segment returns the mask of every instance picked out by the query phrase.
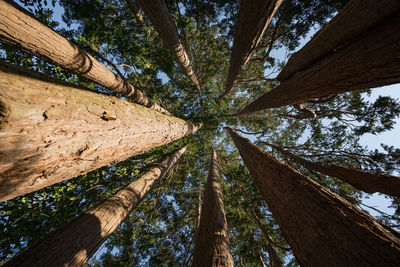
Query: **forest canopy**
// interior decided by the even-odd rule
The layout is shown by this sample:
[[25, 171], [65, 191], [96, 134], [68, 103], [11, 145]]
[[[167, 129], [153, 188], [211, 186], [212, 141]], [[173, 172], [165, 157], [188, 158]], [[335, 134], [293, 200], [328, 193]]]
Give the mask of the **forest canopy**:
[[[221, 188], [233, 261], [235, 266], [271, 266], [272, 258], [269, 244], [274, 244], [279, 258], [285, 266], [300, 266], [234, 144], [224, 127], [230, 127], [299, 172], [358, 207], [372, 213], [380, 222], [396, 230], [400, 230], [400, 203], [397, 197], [385, 196], [394, 214], [368, 206], [365, 201], [372, 193], [309, 167], [314, 163], [338, 165], [374, 174], [400, 176], [400, 148], [383, 143], [379, 149], [371, 149], [359, 141], [368, 134], [378, 135], [393, 130], [400, 115], [400, 100], [390, 96], [371, 97], [371, 92], [380, 89], [368, 88], [315, 98], [309, 102], [265, 109], [242, 116], [235, 116], [241, 109], [281, 84], [277, 77], [292, 55], [297, 51], [347, 4], [348, 0], [283, 0], [261, 38], [246, 66], [240, 71], [229, 93], [224, 95], [240, 8], [240, 0], [185, 0], [165, 1], [190, 64], [190, 69], [176, 57], [143, 10], [139, 1], [105, 0], [56, 1], [36, 0], [15, 1], [27, 12], [89, 54], [146, 96], [174, 116], [202, 127], [193, 133], [122, 161], [117, 160], [111, 164], [76, 177], [0, 203], [0, 263], [7, 261], [20, 251], [37, 243], [41, 238], [97, 205], [146, 173], [159, 162], [186, 145], [187, 150], [145, 197], [142, 201], [88, 261], [87, 266], [187, 266], [192, 262], [195, 239], [210, 163], [212, 146], [217, 152]], [[72, 72], [26, 52], [0, 40], [0, 57], [3, 61], [38, 72], [99, 94], [111, 95], [128, 102], [129, 97], [120, 92], [112, 91]], [[309, 161], [310, 166], [296, 159], [295, 155]], [[104, 115], [103, 121], [115, 119]]]

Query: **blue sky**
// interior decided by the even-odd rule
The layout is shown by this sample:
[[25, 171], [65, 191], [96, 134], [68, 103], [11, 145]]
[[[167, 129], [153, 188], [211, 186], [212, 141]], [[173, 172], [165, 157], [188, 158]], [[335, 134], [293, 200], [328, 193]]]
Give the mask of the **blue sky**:
[[[383, 143], [388, 145], [392, 145], [398, 148], [400, 147], [400, 118], [397, 118], [395, 127], [390, 131], [379, 134], [378, 135], [366, 134], [362, 137], [360, 143], [370, 149], [380, 149], [380, 144]], [[363, 202], [367, 205], [373, 206], [381, 210], [390, 214], [393, 214], [393, 209], [387, 207], [390, 205], [391, 201], [384, 196], [379, 194], [374, 194], [369, 198], [364, 198]], [[400, 85], [399, 84], [395, 85], [387, 86], [381, 88], [377, 88], [373, 89], [370, 97], [370, 101], [374, 101], [379, 95], [386, 96], [390, 96], [394, 98], [400, 99]], [[54, 15], [54, 19], [60, 22], [60, 27], [66, 27], [66, 25], [62, 22], [61, 17], [63, 10], [57, 3]], [[283, 61], [285, 57], [285, 50], [276, 50], [271, 53], [271, 55]], [[316, 33], [313, 30], [307, 37], [302, 40], [300, 46], [297, 48], [299, 49]], [[378, 213], [372, 210], [367, 210], [374, 216], [378, 215]], [[167, 78], [164, 74], [158, 75], [166, 82]], [[97, 259], [104, 251], [102, 248], [97, 256]], [[18, 0], [17, 2], [21, 5], [21, 4]]]

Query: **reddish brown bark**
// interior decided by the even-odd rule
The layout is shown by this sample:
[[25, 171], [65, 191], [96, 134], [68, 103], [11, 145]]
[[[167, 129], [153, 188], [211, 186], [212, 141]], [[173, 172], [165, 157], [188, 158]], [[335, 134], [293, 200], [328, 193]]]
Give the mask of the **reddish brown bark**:
[[361, 34], [348, 45], [328, 55], [294, 75], [289, 79], [284, 81], [277, 87], [268, 92], [249, 104], [240, 111], [237, 115], [244, 115], [264, 109], [277, 107], [292, 104], [304, 103], [311, 99], [351, 91], [388, 85], [400, 82], [400, 34], [394, 33], [393, 29], [400, 28], [400, 17], [397, 12], [393, 17], [387, 18], [384, 22]]
[[83, 266], [100, 246], [117, 228], [140, 202], [151, 188], [155, 185], [186, 150], [186, 146], [171, 155], [152, 168], [145, 174], [119, 191], [113, 196], [109, 198], [102, 203], [86, 212], [61, 228], [51, 233], [34, 246], [17, 255], [4, 265], [7, 266]]
[[383, 227], [380, 223], [341, 197], [327, 190], [315, 182], [302, 175], [239, 135], [230, 128], [226, 128], [239, 151], [242, 158], [274, 217], [299, 262], [303, 266], [397, 266], [400, 261], [400, 237], [399, 233], [387, 227]]
[[0, 199], [2, 201], [24, 194], [35, 191], [58, 182], [72, 178], [109, 164], [121, 161], [133, 156], [178, 139], [197, 130], [196, 126], [189, 122], [148, 109], [142, 106], [124, 101], [114, 97], [103, 95], [50, 81], [44, 81], [38, 73], [28, 72], [0, 61]]
[[281, 148], [273, 145], [269, 145], [271, 146], [283, 154], [287, 156], [306, 167], [310, 169], [315, 171], [320, 172], [329, 176], [338, 178], [348, 183], [354, 187], [360, 190], [364, 191], [368, 193], [381, 193], [396, 197], [400, 197], [400, 177], [393, 176], [389, 175], [380, 175], [364, 172], [360, 170], [355, 169], [333, 164], [319, 163], [314, 162], [304, 159]]
[[239, 74], [247, 65], [256, 49], [272, 19], [281, 4], [284, 0], [258, 0], [248, 1], [242, 0], [240, 3], [240, 7], [233, 46], [230, 60], [230, 64], [226, 83], [225, 90], [221, 97], [226, 96], [232, 89]]
[[[161, 38], [166, 44], [176, 57], [178, 62], [182, 68], [188, 76], [198, 89], [200, 89], [200, 86], [195, 74], [190, 63], [190, 61], [185, 49], [179, 37], [176, 27], [172, 18], [168, 10], [165, 0], [138, 0], [145, 14], [149, 18], [151, 22], [154, 26]], [[125, 0], [128, 2], [128, 6], [131, 7], [132, 0]], [[136, 12], [133, 9], [132, 12]]]
[[295, 73], [300, 71], [329, 53], [335, 52], [334, 50], [346, 45], [346, 43], [359, 34], [370, 29], [369, 28], [377, 24], [399, 11], [400, 7], [400, 1], [396, 0], [353, 0], [348, 2], [346, 6], [325, 26], [299, 51], [293, 54], [277, 78], [280, 82], [288, 79]]
[[59, 34], [37, 20], [13, 2], [8, 0], [0, 0], [0, 40], [11, 45], [18, 47], [24, 51], [62, 67], [103, 86], [112, 91], [120, 93], [134, 102], [165, 114], [170, 115], [169, 112], [148, 98], [145, 94], [128, 83], [121, 77], [115, 74], [109, 69], [93, 57]]
[[212, 149], [209, 172], [208, 178], [202, 205], [200, 223], [196, 237], [193, 264], [192, 266], [210, 266], [214, 267], [221, 266], [233, 266], [233, 260], [230, 251], [228, 232], [228, 228], [224, 208], [222, 197], [222, 192], [220, 184], [220, 177], [218, 170], [217, 156], [216, 151]]

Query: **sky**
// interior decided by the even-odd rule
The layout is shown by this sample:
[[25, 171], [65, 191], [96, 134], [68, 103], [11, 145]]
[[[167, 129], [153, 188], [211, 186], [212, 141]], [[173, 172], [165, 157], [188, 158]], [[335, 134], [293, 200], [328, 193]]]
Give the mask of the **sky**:
[[[400, 118], [397, 118], [395, 127], [390, 131], [375, 135], [371, 134], [365, 134], [360, 141], [361, 145], [367, 146], [370, 149], [381, 149], [379, 144], [384, 143], [399, 148], [400, 146]], [[394, 210], [388, 207], [390, 204], [390, 200], [383, 195], [379, 194], [373, 194], [370, 198], [364, 197], [363, 202], [367, 205], [376, 207], [376, 208], [389, 214], [393, 214]], [[390, 96], [394, 98], [400, 99], [400, 84], [373, 89], [369, 100], [374, 101], [379, 96]], [[54, 15], [55, 20], [59, 21], [61, 27], [67, 27], [65, 23], [62, 22], [61, 17], [63, 10], [57, 3]], [[275, 57], [283, 61], [285, 57], [285, 51], [281, 49], [279, 50], [272, 51], [271, 56]], [[305, 45], [315, 33], [315, 31], [311, 31], [300, 43], [298, 50]], [[160, 73], [159, 76], [163, 82], [167, 82], [169, 80], [164, 73]], [[367, 210], [371, 215], [378, 216], [377, 212], [369, 209]], [[97, 258], [104, 252], [103, 248], [98, 251], [101, 252], [94, 257]], [[20, 2], [15, 1], [22, 6]], [[72, 26], [76, 28], [76, 25]]]

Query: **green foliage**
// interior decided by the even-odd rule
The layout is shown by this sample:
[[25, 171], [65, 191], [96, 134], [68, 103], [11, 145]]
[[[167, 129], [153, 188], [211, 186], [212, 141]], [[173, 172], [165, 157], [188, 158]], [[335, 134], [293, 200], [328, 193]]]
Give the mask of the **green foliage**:
[[[234, 93], [223, 99], [217, 99], [224, 87], [240, 1], [218, 0], [203, 0], [167, 1], [201, 86], [201, 94], [183, 72], [137, 4], [137, 14], [131, 14], [124, 1], [111, 0], [49, 1], [23, 0], [23, 4], [39, 19], [90, 53], [105, 65], [114, 64], [127, 80], [176, 116], [204, 124], [203, 128], [193, 135], [111, 166], [107, 166], [84, 175], [0, 204], [0, 225], [2, 236], [0, 243], [0, 259], [4, 261], [20, 250], [35, 243], [42, 237], [100, 202], [140, 176], [150, 165], [184, 144], [188, 144], [188, 151], [107, 241], [101, 253], [90, 261], [88, 265], [113, 266], [174, 266], [190, 264], [198, 217], [198, 209], [206, 180], [211, 144], [217, 148], [220, 164], [223, 194], [234, 261], [237, 266], [261, 266], [260, 258], [269, 263], [266, 239], [247, 211], [252, 210], [267, 228], [273, 241], [282, 247], [279, 251], [281, 258], [290, 266], [297, 266], [294, 255], [284, 249], [288, 246], [232, 142], [222, 131], [223, 126], [228, 125], [247, 132], [252, 141], [261, 145], [283, 161], [355, 204], [359, 204], [364, 195], [345, 183], [308, 170], [283, 157], [264, 143], [278, 145], [295, 153], [318, 161], [335, 163], [379, 173], [400, 172], [400, 149], [384, 145], [381, 150], [370, 151], [358, 143], [364, 134], [377, 134], [392, 129], [400, 111], [400, 102], [389, 97], [380, 97], [371, 104], [367, 98], [369, 91], [346, 93], [320, 103], [309, 103], [305, 105], [316, 112], [317, 118], [294, 119], [300, 112], [292, 107], [285, 107], [263, 111], [248, 117], [238, 119], [232, 115], [252, 99], [272, 89], [278, 82], [272, 78], [282, 67], [285, 61], [311, 29], [322, 25], [348, 1], [341, 0], [287, 0], [279, 10], [248, 67], [240, 76]], [[103, 92], [107, 91], [70, 73], [0, 42], [0, 56], [9, 62], [45, 73], [54, 77]], [[65, 10], [62, 20], [69, 28], [61, 28], [59, 22], [52, 19], [53, 7], [59, 5]], [[395, 217], [389, 217], [382, 213], [381, 219], [387, 223], [397, 222], [400, 215], [400, 202], [394, 199]], [[286, 58], [275, 58], [271, 51], [286, 51]]]

